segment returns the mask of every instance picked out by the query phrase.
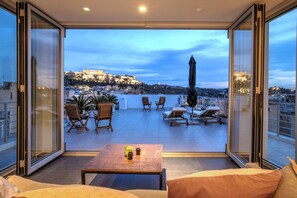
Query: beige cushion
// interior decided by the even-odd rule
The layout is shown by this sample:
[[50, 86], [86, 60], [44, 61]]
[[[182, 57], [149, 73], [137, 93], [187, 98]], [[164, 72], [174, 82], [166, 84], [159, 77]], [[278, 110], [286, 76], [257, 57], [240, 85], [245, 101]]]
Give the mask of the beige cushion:
[[19, 189], [12, 183], [2, 177], [0, 177], [0, 198], [10, 197], [15, 194], [19, 192]]
[[261, 167], [256, 163], [246, 163], [245, 168], [255, 168], [260, 169]]
[[60, 198], [70, 197], [73, 198], [86, 198], [84, 197], [93, 198], [136, 198], [138, 197], [134, 195], [123, 191], [100, 187], [86, 186], [81, 185], [80, 187], [74, 186], [61, 187], [47, 188], [30, 191], [28, 191], [15, 195], [15, 197], [37, 198], [53, 198], [51, 197]]
[[128, 190], [125, 192], [128, 192], [135, 195], [140, 198], [166, 198], [168, 197], [168, 193], [167, 191], [157, 190]]
[[293, 161], [290, 162], [292, 163], [287, 165], [281, 170], [282, 176], [278, 187], [277, 190], [274, 195], [274, 198], [296, 198], [297, 196], [297, 176], [293, 168], [297, 164]]
[[259, 197], [263, 198], [267, 197], [272, 197], [277, 187], [281, 177], [281, 174], [279, 170], [268, 170], [249, 168], [244, 168], [240, 169], [232, 169], [222, 170], [208, 171], [204, 171], [186, 176], [178, 179], [167, 181], [168, 187], [168, 198], [200, 198], [198, 197], [206, 198], [226, 198], [224, 197], [233, 198], [237, 198], [239, 197], [244, 198], [248, 198], [252, 197], [255, 198]]
[[8, 181], [12, 183], [16, 186], [17, 186], [20, 192], [22, 192], [34, 190], [45, 188], [59, 187], [64, 186], [81, 186], [77, 184], [71, 185], [65, 185], [51, 184], [38, 182], [28, 179], [19, 176], [13, 175], [8, 178]]
[[290, 162], [291, 165], [293, 170], [297, 176], [297, 166], [296, 162], [289, 157], [287, 157]]

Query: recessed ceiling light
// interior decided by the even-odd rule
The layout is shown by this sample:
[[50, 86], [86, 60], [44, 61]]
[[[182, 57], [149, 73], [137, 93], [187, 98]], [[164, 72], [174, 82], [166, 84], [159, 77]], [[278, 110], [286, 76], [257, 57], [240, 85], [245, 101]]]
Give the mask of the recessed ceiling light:
[[147, 7], [144, 5], [142, 5], [138, 7], [138, 11], [141, 13], [146, 13], [147, 11]]
[[85, 11], [89, 11], [91, 10], [87, 7], [83, 7], [83, 10]]
[[202, 11], [202, 8], [196, 8], [197, 13], [198, 12]]

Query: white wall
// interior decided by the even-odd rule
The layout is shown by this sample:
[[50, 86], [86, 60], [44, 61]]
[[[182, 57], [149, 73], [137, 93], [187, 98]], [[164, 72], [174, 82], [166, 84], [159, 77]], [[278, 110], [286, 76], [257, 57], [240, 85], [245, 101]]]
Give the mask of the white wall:
[[117, 97], [119, 101], [120, 105], [120, 109], [129, 109], [142, 108], [142, 97], [147, 96], [152, 103], [152, 108], [156, 107], [155, 102], [156, 100], [158, 103], [160, 95], [161, 96], [165, 96], [166, 98], [165, 104], [165, 108], [171, 108], [177, 105], [178, 103], [178, 97], [181, 95], [166, 95], [160, 94], [156, 95], [146, 94], [141, 95], [127, 94], [115, 94]]

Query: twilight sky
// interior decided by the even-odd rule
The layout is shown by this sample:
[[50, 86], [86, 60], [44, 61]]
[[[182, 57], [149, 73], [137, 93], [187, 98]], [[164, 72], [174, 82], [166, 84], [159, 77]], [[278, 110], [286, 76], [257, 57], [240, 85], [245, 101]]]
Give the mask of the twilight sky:
[[149, 84], [153, 84], [157, 83], [184, 86], [188, 85], [189, 60], [191, 55], [195, 57], [197, 64], [197, 86], [202, 87], [219, 87], [223, 88], [227, 87], [229, 46], [228, 46], [227, 31], [223, 30], [145, 30], [68, 30], [65, 42], [65, 71], [80, 71], [83, 69], [100, 69], [104, 70], [108, 73], [124, 75], [124, 74], [135, 75], [137, 79]]
[[297, 22], [297, 9], [294, 10], [274, 20], [269, 23], [269, 69], [269, 87], [275, 86], [279, 86], [294, 89], [296, 88], [296, 46], [297, 42], [296, 38]]
[[[65, 40], [65, 71], [81, 71], [84, 69], [99, 69], [104, 70], [108, 73], [123, 75], [126, 74], [135, 75], [137, 79], [149, 84], [159, 83], [173, 85], [188, 86], [188, 62], [191, 55], [194, 55], [197, 63], [197, 75], [196, 86], [208, 88], [228, 88], [229, 41], [227, 37], [227, 31], [223, 30], [67, 30], [67, 36]], [[269, 86], [280, 86], [295, 89], [296, 69], [296, 19], [297, 11], [296, 9], [272, 21], [269, 26]]]

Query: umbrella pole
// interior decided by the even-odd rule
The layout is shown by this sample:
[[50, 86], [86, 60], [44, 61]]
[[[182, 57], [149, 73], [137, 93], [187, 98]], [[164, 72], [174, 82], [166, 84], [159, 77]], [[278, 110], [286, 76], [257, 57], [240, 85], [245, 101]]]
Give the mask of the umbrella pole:
[[199, 125], [199, 123], [197, 122], [192, 121], [194, 115], [193, 112], [194, 107], [192, 107], [192, 112], [190, 116], [191, 118], [191, 122], [189, 122], [189, 125]]

